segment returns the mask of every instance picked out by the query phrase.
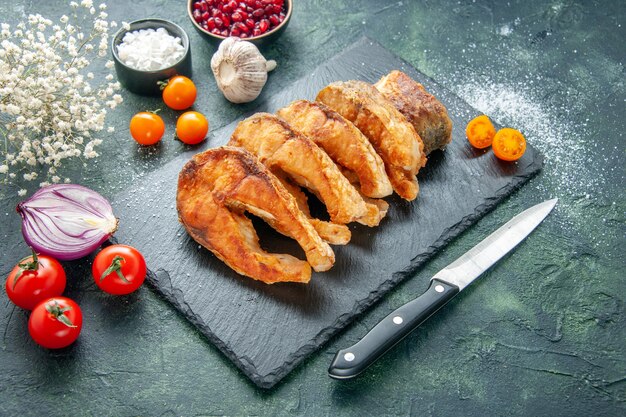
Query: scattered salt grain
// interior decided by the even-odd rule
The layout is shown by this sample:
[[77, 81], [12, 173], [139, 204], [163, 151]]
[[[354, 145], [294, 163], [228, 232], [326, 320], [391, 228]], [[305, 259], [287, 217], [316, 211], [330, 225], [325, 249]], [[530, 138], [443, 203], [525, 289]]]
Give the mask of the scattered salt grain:
[[124, 36], [121, 43], [117, 46], [118, 56], [123, 63], [128, 66], [135, 69], [145, 71], [153, 71], [170, 67], [177, 63], [184, 55], [184, 48], [180, 38], [170, 35], [166, 29], [161, 27], [156, 29], [144, 29], [128, 32]]

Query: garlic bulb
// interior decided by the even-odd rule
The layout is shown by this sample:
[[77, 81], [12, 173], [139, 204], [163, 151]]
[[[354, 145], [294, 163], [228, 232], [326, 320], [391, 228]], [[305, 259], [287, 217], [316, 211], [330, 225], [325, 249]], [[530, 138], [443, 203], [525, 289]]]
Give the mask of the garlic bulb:
[[276, 62], [272, 60], [268, 61], [264, 58], [255, 45], [247, 41], [242, 40], [236, 37], [228, 37], [222, 41], [218, 49], [211, 59], [211, 67], [219, 88], [227, 99], [234, 103], [244, 103], [252, 101], [258, 97], [267, 80], [267, 73], [276, 67]]

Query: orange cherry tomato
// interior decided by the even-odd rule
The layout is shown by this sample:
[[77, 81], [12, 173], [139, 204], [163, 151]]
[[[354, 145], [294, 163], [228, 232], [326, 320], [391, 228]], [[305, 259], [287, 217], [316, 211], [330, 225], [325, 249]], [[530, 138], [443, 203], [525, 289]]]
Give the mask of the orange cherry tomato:
[[491, 146], [494, 137], [496, 133], [495, 129], [489, 118], [485, 115], [480, 115], [470, 121], [466, 128], [466, 135], [471, 145], [476, 148], [481, 149]]
[[493, 140], [492, 147], [495, 155], [500, 159], [506, 161], [515, 161], [521, 158], [526, 149], [526, 141], [522, 133], [517, 130], [510, 128], [501, 128], [496, 134]]
[[200, 143], [205, 139], [209, 129], [209, 124], [205, 116], [198, 112], [194, 111], [184, 112], [178, 119], [176, 126], [176, 135], [181, 141], [187, 144], [194, 145]]
[[152, 145], [158, 142], [163, 136], [165, 129], [165, 125], [161, 117], [154, 113], [150, 112], [140, 112], [132, 117], [130, 123], [130, 132], [133, 138], [141, 145]]
[[184, 76], [174, 76], [167, 81], [163, 90], [162, 97], [165, 104], [172, 109], [177, 110], [184, 110], [192, 106], [196, 98], [197, 90], [195, 85], [192, 80]]

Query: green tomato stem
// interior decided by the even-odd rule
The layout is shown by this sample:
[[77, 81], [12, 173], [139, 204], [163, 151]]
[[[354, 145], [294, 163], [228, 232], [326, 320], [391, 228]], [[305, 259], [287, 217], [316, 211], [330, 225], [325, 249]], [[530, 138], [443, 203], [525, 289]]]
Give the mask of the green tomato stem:
[[13, 283], [13, 289], [15, 289], [17, 283], [24, 275], [25, 271], [37, 271], [40, 265], [37, 253], [31, 248], [32, 254], [32, 261], [28, 262], [24, 262], [28, 257], [23, 259], [18, 265], [20, 268], [20, 273], [15, 276]]
[[64, 313], [72, 309], [69, 307], [61, 308], [57, 301], [54, 299], [54, 305], [47, 303], [45, 309], [57, 320], [68, 327], [74, 328], [77, 327], [71, 321]]
[[130, 283], [125, 277], [121, 271], [122, 263], [126, 261], [122, 256], [116, 255], [112, 260], [110, 266], [101, 274], [100, 281], [104, 280], [108, 276], [112, 273], [115, 272], [120, 279], [126, 283]]

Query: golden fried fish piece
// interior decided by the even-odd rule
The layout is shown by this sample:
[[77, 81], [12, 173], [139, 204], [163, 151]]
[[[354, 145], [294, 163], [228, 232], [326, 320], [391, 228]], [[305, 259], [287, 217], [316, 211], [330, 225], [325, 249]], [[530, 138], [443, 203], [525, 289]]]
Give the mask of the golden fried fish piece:
[[318, 219], [312, 217], [309, 209], [308, 198], [299, 186], [293, 184], [290, 180], [279, 174], [277, 177], [285, 187], [289, 193], [293, 195], [299, 208], [307, 218], [323, 240], [334, 245], [344, 245], [348, 244], [351, 238], [351, 231], [346, 225], [329, 222]]
[[421, 139], [414, 128], [398, 110], [375, 88], [370, 84], [360, 81], [333, 82], [317, 94], [317, 100], [325, 104], [353, 123], [370, 141], [374, 148], [384, 161], [387, 174], [395, 191], [403, 198], [407, 200], [414, 200], [417, 196], [419, 189], [416, 177], [418, 170], [425, 165], [426, 160]]
[[345, 224], [355, 221], [370, 226], [377, 226], [383, 217], [376, 206], [365, 202], [359, 193], [341, 173], [330, 157], [307, 137], [294, 130], [283, 120], [272, 114], [266, 113], [257, 113], [238, 124], [230, 140], [229, 145], [243, 147], [258, 157], [260, 161], [273, 171], [278, 170], [279, 175], [283, 173], [297, 184], [311, 190], [325, 205], [333, 223]]
[[385, 171], [384, 162], [376, 152], [369, 141], [354, 125], [339, 114], [322, 103], [303, 100], [298, 100], [277, 111], [277, 115], [288, 122], [291, 126], [309, 138], [319, 146], [339, 165], [356, 174], [363, 195], [374, 198], [381, 198], [392, 194], [393, 189]]
[[[272, 173], [250, 153], [243, 149], [225, 146], [197, 154], [184, 166], [179, 175], [177, 194], [177, 208], [180, 220], [192, 238], [213, 253], [238, 273], [266, 283], [290, 281], [307, 283], [311, 276], [311, 266], [317, 271], [324, 271], [331, 268], [335, 260], [333, 251], [320, 237], [299, 209], [295, 200]], [[296, 240], [305, 252], [308, 263], [286, 254], [269, 254], [260, 247], [258, 237], [251, 221], [244, 215], [245, 211], [260, 217], [277, 231]]]
[[406, 118], [412, 124], [424, 143], [424, 150], [426, 154], [438, 149], [443, 149], [452, 141], [452, 122], [444, 105], [431, 94], [426, 91], [422, 84], [415, 81], [406, 74], [397, 69], [384, 76], [374, 85]]

